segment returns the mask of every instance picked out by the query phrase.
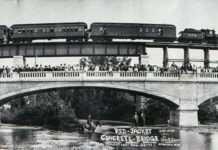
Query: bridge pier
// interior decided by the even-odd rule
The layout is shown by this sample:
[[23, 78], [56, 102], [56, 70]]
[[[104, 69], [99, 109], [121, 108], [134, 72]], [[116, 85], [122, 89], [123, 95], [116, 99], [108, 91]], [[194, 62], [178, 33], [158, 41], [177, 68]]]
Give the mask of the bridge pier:
[[178, 110], [179, 115], [178, 119], [179, 117], [179, 126], [185, 126], [187, 127], [198, 126], [198, 111], [199, 109], [197, 104], [197, 100], [195, 99], [180, 99], [180, 106]]
[[189, 55], [189, 47], [185, 47], [184, 50], [184, 66], [186, 66], [187, 68], [187, 66], [190, 61], [189, 58], [190, 60]]
[[139, 64], [141, 65], [145, 65], [149, 64], [149, 56], [147, 55], [140, 55], [139, 60]]
[[179, 126], [179, 111], [176, 109], [172, 110], [170, 112], [169, 122], [169, 125], [174, 126]]
[[191, 127], [198, 126], [198, 110], [179, 110], [179, 126]]
[[170, 111], [170, 115], [169, 124], [172, 126], [190, 127], [198, 126], [198, 111], [197, 109], [195, 110], [174, 110]]
[[179, 108], [171, 110], [170, 113], [170, 115], [169, 124], [173, 126], [178, 126], [191, 127], [198, 126], [198, 113], [197, 100], [193, 99], [180, 99], [180, 103]]
[[168, 48], [167, 47], [163, 47], [163, 67], [166, 68], [168, 67], [168, 61], [169, 63], [168, 54]]
[[25, 65], [25, 58], [22, 56], [13, 56], [13, 63], [14, 67], [20, 66], [20, 67]]
[[210, 60], [209, 59], [209, 49], [208, 48], [204, 48], [204, 67], [207, 68], [209, 67]]

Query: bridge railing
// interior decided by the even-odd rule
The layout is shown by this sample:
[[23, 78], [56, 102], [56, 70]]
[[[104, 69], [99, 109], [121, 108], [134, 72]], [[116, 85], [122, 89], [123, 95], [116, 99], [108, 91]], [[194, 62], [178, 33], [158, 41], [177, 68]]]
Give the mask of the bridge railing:
[[[17, 73], [15, 72], [7, 76], [0, 76], [0, 81], [9, 81], [20, 80], [24, 81], [35, 80], [43, 81], [43, 80], [47, 81], [48, 80], [78, 80], [76, 81], [83, 80], [144, 80], [147, 76], [148, 72], [114, 72], [102, 71], [96, 72], [92, 71], [88, 72], [69, 72], [59, 71], [55, 71], [53, 72], [50, 71], [46, 72], [23, 72]], [[151, 74], [150, 77], [152, 74], [151, 72]]]
[[172, 78], [180, 77], [180, 74], [179, 73], [169, 72], [154, 72], [153, 75], [153, 77], [166, 77], [164, 78], [174, 77]]
[[47, 74], [46, 72], [23, 72], [19, 73], [19, 78], [45, 78]]
[[218, 78], [218, 73], [200, 73], [199, 76], [201, 78]]
[[0, 79], [9, 79], [13, 78], [13, 74], [15, 73], [4, 73], [6, 74], [1, 74], [0, 77]]
[[85, 72], [84, 75], [85, 73], [86, 77], [113, 77], [114, 75], [114, 73], [112, 72]]
[[121, 78], [122, 77], [147, 77], [147, 72], [119, 72]]
[[97, 72], [93, 71], [83, 72], [73, 72], [55, 71], [53, 72], [50, 71], [46, 72], [24, 72], [16, 73], [16, 72], [8, 74], [1, 74], [0, 77], [0, 82], [11, 81], [54, 81], [58, 80], [81, 81], [110, 81], [138, 81], [155, 80], [159, 81], [159, 80], [174, 81], [178, 80], [197, 81], [218, 81], [218, 73], [211, 73], [185, 74], [181, 74], [170, 72], [115, 72], [101, 71]]
[[78, 72], [60, 72], [56, 71], [58, 72], [50, 72], [52, 73], [48, 72], [46, 73], [48, 74], [52, 74], [52, 77], [54, 78], [58, 78], [62, 77], [60, 78], [65, 77], [79, 77], [80, 75], [80, 73]]

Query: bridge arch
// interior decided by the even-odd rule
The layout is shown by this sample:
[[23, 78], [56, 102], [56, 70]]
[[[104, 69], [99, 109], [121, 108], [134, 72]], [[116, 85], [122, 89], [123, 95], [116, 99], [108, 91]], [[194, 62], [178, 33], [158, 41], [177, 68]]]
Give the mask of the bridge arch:
[[87, 82], [71, 83], [72, 84], [64, 82], [62, 83], [56, 83], [48, 85], [43, 85], [33, 86], [29, 88], [26, 88], [14, 90], [1, 95], [0, 96], [0, 105], [2, 105], [8, 102], [14, 98], [16, 98], [20, 96], [30, 95], [30, 94], [59, 89], [68, 88], [80, 88], [84, 87], [91, 88], [91, 87], [98, 88], [106, 88], [118, 90], [122, 91], [133, 92], [138, 93], [142, 95], [148, 95], [152, 97], [156, 97], [159, 98], [165, 102], [174, 106], [179, 106], [179, 99], [170, 95], [157, 91], [150, 89], [141, 88], [133, 86], [128, 86], [120, 84], [106, 83], [97, 83], [91, 82], [85, 83]]
[[199, 106], [203, 103], [213, 98], [214, 98], [218, 97], [218, 92], [214, 92], [216, 93], [213, 93], [206, 95], [198, 100], [198, 106]]

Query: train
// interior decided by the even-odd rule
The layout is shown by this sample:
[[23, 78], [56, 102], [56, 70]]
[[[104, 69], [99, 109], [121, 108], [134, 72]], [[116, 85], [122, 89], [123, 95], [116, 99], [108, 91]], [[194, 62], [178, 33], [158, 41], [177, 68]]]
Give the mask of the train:
[[180, 35], [178, 39], [179, 42], [192, 43], [203, 43], [214, 44], [218, 44], [218, 34], [215, 33], [215, 30], [205, 29], [198, 30], [190, 28], [187, 28], [183, 31], [182, 31], [179, 33]]
[[185, 29], [179, 33], [179, 37], [177, 39], [176, 32], [176, 26], [171, 24], [154, 24], [132, 23], [118, 23], [98, 22], [92, 23], [89, 28], [85, 22], [71, 22], [67, 23], [49, 23], [27, 24], [16, 24], [9, 27], [4, 25], [0, 25], [0, 44], [15, 43], [30, 43], [35, 40], [43, 40], [62, 39], [66, 39], [66, 42], [87, 41], [91, 40], [93, 41], [110, 42], [117, 39], [140, 40], [152, 40], [156, 42], [175, 42], [175, 41], [187, 43], [201, 43], [218, 44], [218, 36], [215, 32], [215, 30], [205, 29], [198, 30], [190, 28]]
[[176, 28], [174, 25], [166, 24], [147, 24], [127, 23], [106, 23], [102, 22], [104, 23], [92, 23], [90, 29], [91, 30], [90, 34], [90, 38], [96, 41], [102, 40], [111, 41], [114, 39], [129, 39], [133, 40], [138, 39], [151, 39], [157, 41], [175, 41], [176, 37]]
[[6, 42], [8, 42], [8, 38], [9, 28], [8, 27], [4, 25], [0, 25], [0, 44]]
[[37, 24], [16, 24], [11, 26], [10, 34], [9, 39], [13, 43], [27, 42], [30, 43], [34, 40], [47, 39], [49, 40], [54, 39], [66, 39], [66, 41], [80, 40], [87, 39], [87, 35], [88, 36], [86, 31], [87, 29], [87, 24], [83, 22], [75, 22], [71, 23], [57, 23]]

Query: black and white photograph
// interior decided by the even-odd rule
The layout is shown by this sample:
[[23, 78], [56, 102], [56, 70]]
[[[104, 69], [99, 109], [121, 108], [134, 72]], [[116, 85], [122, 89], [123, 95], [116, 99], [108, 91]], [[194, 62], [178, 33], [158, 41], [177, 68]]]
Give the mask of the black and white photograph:
[[81, 0], [0, 0], [0, 150], [218, 150], [218, 12], [218, 1], [213, 0]]

